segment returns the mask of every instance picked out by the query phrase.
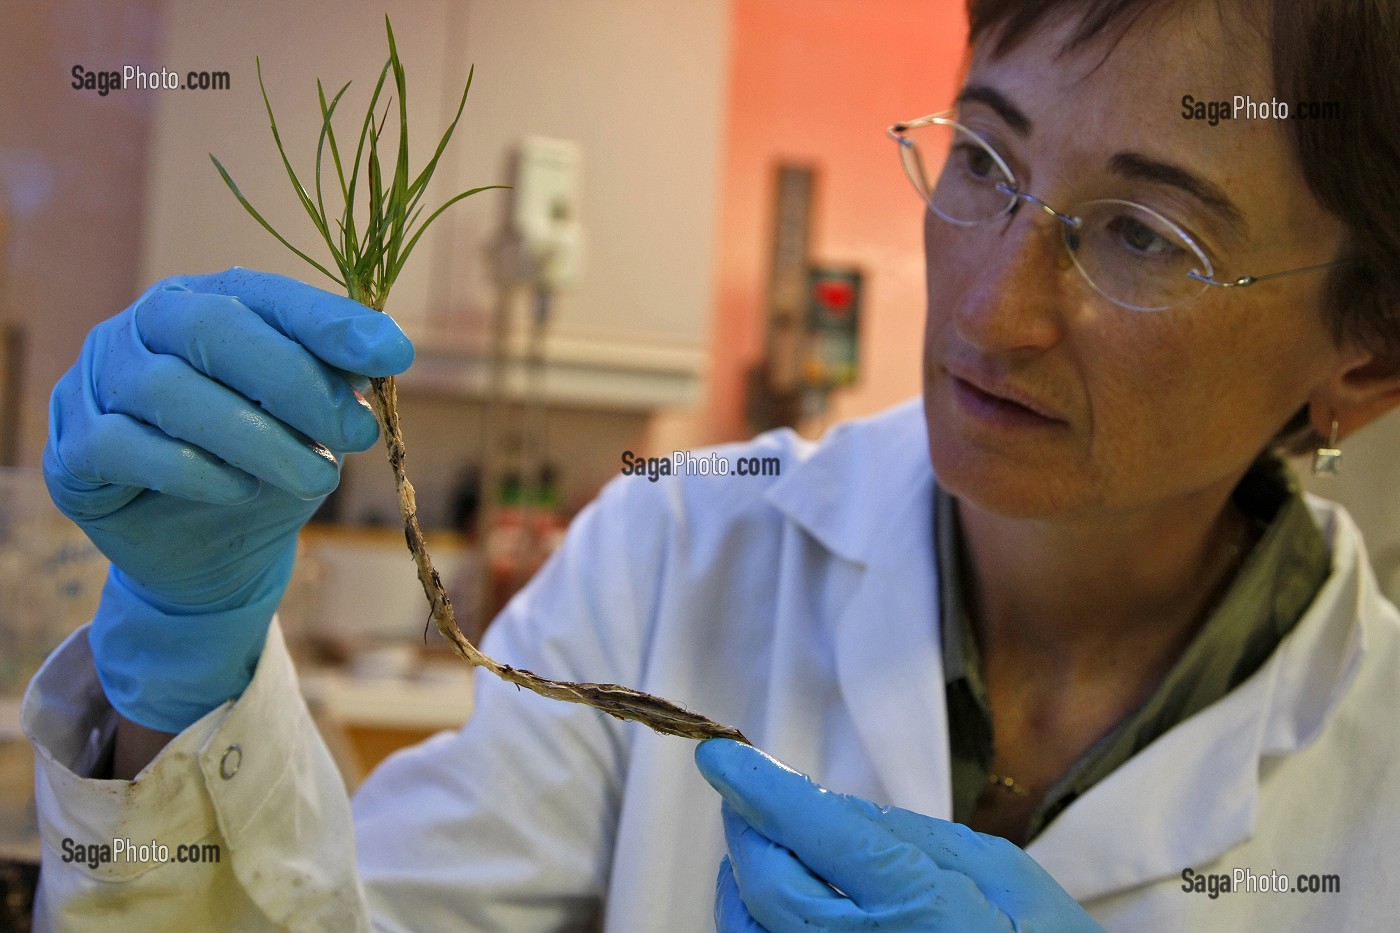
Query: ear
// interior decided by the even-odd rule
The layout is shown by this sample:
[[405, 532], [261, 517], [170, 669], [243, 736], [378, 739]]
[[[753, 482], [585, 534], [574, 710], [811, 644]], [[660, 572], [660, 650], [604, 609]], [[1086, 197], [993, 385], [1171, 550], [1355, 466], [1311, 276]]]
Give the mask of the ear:
[[1316, 390], [1308, 402], [1311, 425], [1320, 437], [1329, 438], [1333, 420], [1338, 422], [1338, 438], [1350, 435], [1400, 404], [1400, 347], [1377, 350], [1357, 348], [1343, 358], [1342, 364], [1331, 378]]

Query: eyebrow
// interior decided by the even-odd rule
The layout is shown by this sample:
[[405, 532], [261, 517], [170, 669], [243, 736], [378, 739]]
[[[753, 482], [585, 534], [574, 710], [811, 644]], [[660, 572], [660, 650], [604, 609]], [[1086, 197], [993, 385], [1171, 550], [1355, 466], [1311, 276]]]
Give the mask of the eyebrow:
[[1024, 112], [999, 91], [991, 86], [979, 84], [971, 84], [964, 86], [954, 103], [959, 107], [966, 103], [981, 103], [996, 112], [1014, 131], [1023, 136], [1029, 135], [1033, 127], [1032, 121]]
[[1247, 226], [1241, 213], [1222, 188], [1179, 166], [1156, 160], [1131, 152], [1118, 152], [1109, 159], [1109, 170], [1128, 179], [1144, 181], [1170, 186], [1183, 190], [1215, 213], [1239, 234], [1247, 232]]
[[[1242, 214], [1222, 188], [1183, 167], [1151, 158], [1134, 152], [1118, 152], [1109, 159], [1109, 171], [1128, 179], [1151, 182], [1177, 188], [1199, 201], [1229, 225], [1234, 233], [1244, 235], [1248, 229]], [[1029, 136], [1033, 128], [1033, 121], [1001, 91], [987, 84], [966, 84], [954, 102], [960, 107], [966, 103], [979, 103], [993, 110], [1013, 131], [1022, 136]]]

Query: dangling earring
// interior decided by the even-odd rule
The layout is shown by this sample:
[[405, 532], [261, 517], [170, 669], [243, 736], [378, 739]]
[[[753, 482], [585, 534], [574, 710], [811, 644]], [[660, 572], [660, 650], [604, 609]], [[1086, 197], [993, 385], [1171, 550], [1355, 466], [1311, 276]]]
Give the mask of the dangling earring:
[[1339, 475], [1339, 464], [1343, 452], [1337, 447], [1339, 426], [1337, 419], [1332, 419], [1330, 438], [1326, 447], [1320, 447], [1315, 451], [1312, 466], [1312, 472], [1314, 476], [1330, 475], [1334, 476]]

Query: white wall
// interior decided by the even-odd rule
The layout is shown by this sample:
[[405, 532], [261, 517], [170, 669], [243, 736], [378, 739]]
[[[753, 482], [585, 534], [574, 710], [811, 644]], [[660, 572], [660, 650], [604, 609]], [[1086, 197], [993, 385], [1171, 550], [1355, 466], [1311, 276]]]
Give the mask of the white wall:
[[[436, 183], [439, 200], [460, 189], [507, 180], [506, 155], [522, 135], [554, 136], [579, 141], [583, 155], [580, 216], [587, 240], [587, 270], [578, 287], [557, 300], [550, 357], [585, 358], [640, 372], [662, 370], [685, 383], [677, 398], [692, 398], [698, 385], [712, 297], [713, 255], [727, 56], [728, 4], [725, 0], [422, 0], [395, 8], [395, 33], [407, 69], [415, 164], [425, 161], [452, 109], [471, 63], [477, 70], [466, 112]], [[381, 4], [364, 0], [276, 3], [269, 0], [238, 0], [217, 4], [177, 4], [170, 7], [162, 58], [173, 67], [230, 70], [232, 91], [162, 94], [157, 101], [143, 279], [234, 264], [266, 268], [314, 281], [318, 275], [289, 254], [244, 214], [216, 174], [206, 154], [213, 150], [275, 227], [298, 234], [296, 243], [314, 247], [315, 235], [292, 194], [268, 132], [252, 65], [257, 55], [294, 165], [309, 183], [320, 118], [314, 95], [316, 76], [334, 87], [353, 77], [342, 133], [352, 135], [386, 51]], [[504, 192], [487, 192], [453, 209], [423, 242], [388, 307], [430, 354], [440, 344], [453, 359], [482, 351], [495, 298], [484, 268], [484, 246], [495, 234], [506, 203]], [[639, 384], [634, 402], [645, 407], [652, 390]], [[600, 403], [619, 404], [616, 392]]]
[[1343, 453], [1340, 476], [1312, 477], [1309, 472], [1309, 461], [1300, 461], [1298, 470], [1308, 491], [1337, 502], [1346, 507], [1362, 531], [1381, 586], [1393, 601], [1400, 602], [1400, 469], [1400, 412], [1393, 412], [1338, 444]]

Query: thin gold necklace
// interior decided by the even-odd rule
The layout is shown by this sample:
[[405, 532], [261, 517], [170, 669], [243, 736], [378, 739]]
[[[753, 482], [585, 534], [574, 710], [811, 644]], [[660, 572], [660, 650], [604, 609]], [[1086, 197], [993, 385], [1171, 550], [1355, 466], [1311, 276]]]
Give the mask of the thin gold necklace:
[[[1245, 556], [1252, 548], [1256, 531], [1249, 519], [1241, 514], [1242, 521], [1234, 523], [1238, 530], [1230, 536], [1233, 540], [1222, 549], [1225, 572], [1217, 586], [1222, 592], [1227, 589]], [[987, 784], [1022, 798], [1030, 794], [1030, 789], [1010, 775], [989, 772]], [[1214, 602], [1218, 602], [1221, 594], [1218, 594]]]
[[988, 774], [988, 784], [1009, 792], [1017, 796], [1028, 796], [1030, 792], [1029, 788], [1019, 783], [1012, 777], [1008, 775], [1000, 775], [993, 772]]

